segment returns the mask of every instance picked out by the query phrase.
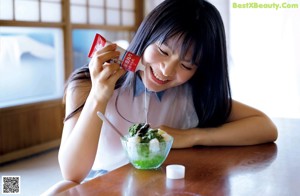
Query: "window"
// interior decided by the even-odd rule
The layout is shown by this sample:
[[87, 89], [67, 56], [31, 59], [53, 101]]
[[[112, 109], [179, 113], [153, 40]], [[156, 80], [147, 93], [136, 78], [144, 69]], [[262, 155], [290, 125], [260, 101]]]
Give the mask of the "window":
[[5, 107], [22, 104], [58, 98], [62, 96], [63, 89], [64, 75], [62, 30], [53, 28], [33, 28], [11, 27], [1, 27], [0, 36], [1, 49], [0, 56], [0, 71], [1, 75], [0, 80], [0, 87], [1, 91], [0, 98], [0, 108]]
[[32, 103], [54, 99], [61, 99], [63, 92], [64, 82], [73, 70], [85, 64], [90, 60], [87, 57], [90, 46], [94, 37], [95, 33], [99, 33], [111, 41], [122, 41], [128, 44], [137, 28], [138, 23], [142, 20], [141, 16], [143, 12], [143, 2], [136, 0], [0, 0], [0, 20], [1, 24], [0, 29], [0, 69], [1, 73], [0, 82], [1, 93], [0, 94], [0, 108]]
[[[55, 99], [62, 97], [64, 78], [64, 51], [63, 32], [62, 28], [54, 27], [48, 27], [44, 28], [38, 27], [44, 22], [58, 23], [62, 22], [62, 4], [61, 0], [0, 0], [0, 20], [8, 22], [9, 26], [1, 25], [0, 30], [0, 70], [1, 74], [0, 83], [0, 108]], [[22, 27], [22, 23], [17, 23], [15, 27], [11, 25], [11, 21], [17, 22], [22, 21], [29, 23], [29, 27]]]
[[96, 24], [102, 25], [123, 26], [133, 26], [135, 23], [135, 14], [134, 0], [94, 0], [71, 0], [71, 23]]
[[61, 22], [62, 20], [62, 4], [61, 0], [0, 0], [0, 20], [9, 20], [24, 21], [47, 22]]

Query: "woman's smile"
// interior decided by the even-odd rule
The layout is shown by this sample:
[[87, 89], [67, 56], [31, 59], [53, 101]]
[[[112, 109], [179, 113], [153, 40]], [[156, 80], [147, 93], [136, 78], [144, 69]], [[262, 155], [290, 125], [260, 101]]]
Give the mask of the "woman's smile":
[[152, 79], [156, 82], [160, 84], [166, 84], [169, 80], [165, 78], [162, 77], [157, 73], [150, 67]]
[[194, 74], [196, 70], [196, 66], [190, 64], [190, 53], [188, 52], [184, 60], [180, 58], [180, 49], [178, 49], [177, 44], [183, 40], [178, 40], [178, 38], [171, 38], [162, 44], [158, 43], [154, 43], [149, 45], [144, 52], [143, 56], [142, 61], [146, 68], [144, 72], [140, 72], [141, 77], [146, 87], [151, 91], [157, 92], [181, 85], [190, 79]]

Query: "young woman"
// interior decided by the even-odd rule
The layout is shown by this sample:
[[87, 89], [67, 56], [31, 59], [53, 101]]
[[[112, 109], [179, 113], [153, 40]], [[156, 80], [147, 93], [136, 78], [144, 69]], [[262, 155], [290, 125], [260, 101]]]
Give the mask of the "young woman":
[[120, 167], [128, 162], [121, 146], [120, 139], [110, 128], [97, 117], [97, 110], [103, 113], [113, 122], [115, 126], [125, 134], [132, 123], [148, 121], [152, 127], [158, 127], [164, 130], [174, 137], [173, 148], [185, 148], [200, 145], [210, 146], [225, 145], [237, 146], [244, 145], [251, 145], [275, 141], [277, 137], [276, 127], [266, 115], [260, 111], [231, 99], [228, 71], [225, 36], [223, 24], [220, 14], [214, 6], [204, 0], [165, 0], [150, 13], [142, 23], [128, 49], [130, 51], [142, 56], [142, 60], [145, 70], [134, 73], [124, 71], [117, 63], [108, 63], [110, 59], [118, 57], [119, 53], [115, 44], [108, 45], [95, 53], [88, 66], [83, 67], [72, 74], [66, 88], [66, 116], [61, 144], [59, 152], [59, 162], [63, 176], [66, 181], [59, 184], [55, 187], [55, 191], [60, 191], [83, 181], [87, 176], [93, 177]]

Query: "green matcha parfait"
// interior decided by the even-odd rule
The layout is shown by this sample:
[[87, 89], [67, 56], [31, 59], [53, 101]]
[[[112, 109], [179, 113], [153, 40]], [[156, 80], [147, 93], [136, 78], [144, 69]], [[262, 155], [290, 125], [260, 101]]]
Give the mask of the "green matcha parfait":
[[171, 148], [173, 141], [173, 137], [172, 137], [164, 131], [160, 129], [152, 129], [149, 124], [138, 123], [133, 125], [129, 128], [129, 133], [126, 137], [126, 139], [121, 139], [123, 147], [127, 154], [129, 160], [134, 167], [138, 169], [156, 169], [160, 167], [167, 157]]

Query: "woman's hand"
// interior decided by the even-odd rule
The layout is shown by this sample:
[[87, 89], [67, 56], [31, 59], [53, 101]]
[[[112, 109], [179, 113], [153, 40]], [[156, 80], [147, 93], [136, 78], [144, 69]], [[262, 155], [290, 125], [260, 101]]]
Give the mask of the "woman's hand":
[[186, 148], [193, 147], [195, 144], [196, 138], [194, 132], [196, 130], [190, 129], [184, 130], [176, 129], [166, 126], [162, 125], [161, 127], [160, 125], [160, 129], [166, 132], [174, 138], [174, 142], [173, 143], [172, 148]]
[[90, 70], [92, 86], [90, 94], [98, 101], [107, 102], [111, 97], [113, 93], [115, 85], [117, 81], [125, 72], [125, 70], [121, 68], [119, 64], [115, 63], [110, 63], [111, 59], [119, 58], [120, 52], [116, 50], [117, 44], [111, 44], [104, 47], [98, 51], [94, 54], [89, 65], [89, 70]]

